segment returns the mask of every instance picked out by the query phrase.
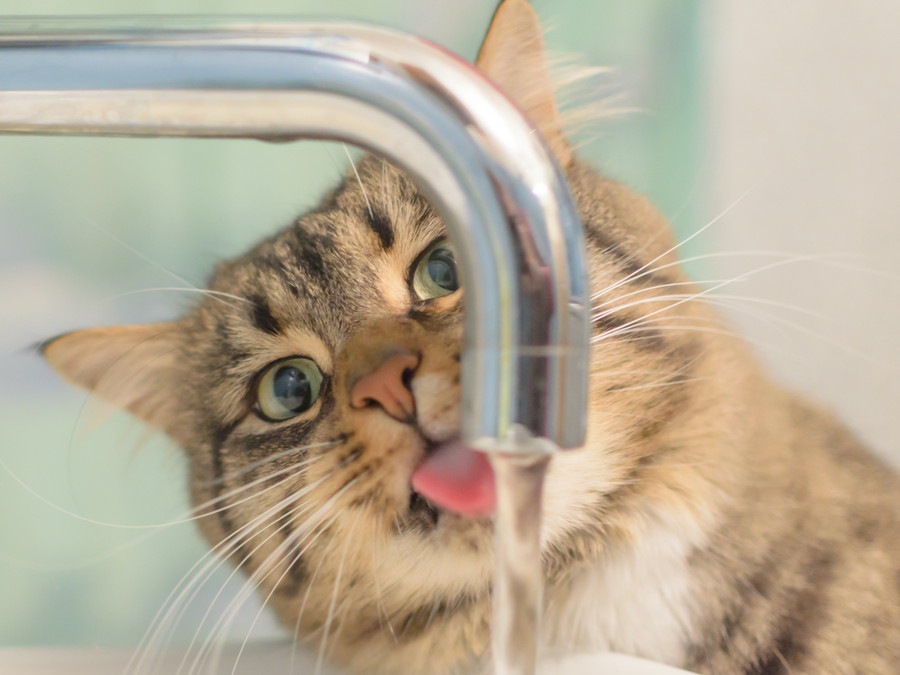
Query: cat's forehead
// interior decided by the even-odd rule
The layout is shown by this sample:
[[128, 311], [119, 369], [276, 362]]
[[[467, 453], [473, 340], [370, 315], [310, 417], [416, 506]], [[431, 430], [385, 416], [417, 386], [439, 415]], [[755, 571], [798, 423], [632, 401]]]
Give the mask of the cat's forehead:
[[219, 265], [209, 288], [245, 299], [236, 304], [207, 301], [207, 308], [221, 323], [234, 326], [243, 322], [263, 333], [276, 334], [290, 327], [308, 329], [327, 342], [334, 343], [355, 324], [388, 310], [401, 311], [409, 299], [408, 278], [412, 262], [432, 242], [445, 234], [442, 223], [408, 177], [380, 158], [368, 157], [358, 163], [339, 186], [316, 208], [243, 256]]

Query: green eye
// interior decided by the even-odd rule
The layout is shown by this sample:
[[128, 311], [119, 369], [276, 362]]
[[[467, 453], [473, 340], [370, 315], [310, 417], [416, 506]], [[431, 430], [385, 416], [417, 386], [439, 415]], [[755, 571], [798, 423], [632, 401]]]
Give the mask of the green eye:
[[260, 379], [257, 391], [257, 401], [259, 410], [263, 416], [272, 421], [279, 421], [289, 419], [310, 409], [319, 397], [323, 376], [315, 362], [306, 358], [296, 357], [272, 364]]
[[420, 299], [425, 300], [437, 298], [451, 294], [459, 288], [459, 283], [454, 249], [447, 239], [438, 242], [428, 249], [422, 257], [414, 271], [413, 280], [413, 290]]

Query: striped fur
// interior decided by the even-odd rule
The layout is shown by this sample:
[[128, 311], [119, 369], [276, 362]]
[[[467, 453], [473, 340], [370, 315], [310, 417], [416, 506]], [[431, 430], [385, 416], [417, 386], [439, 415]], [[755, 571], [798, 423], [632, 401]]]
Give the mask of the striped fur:
[[[205, 536], [244, 569], [298, 640], [320, 646], [328, 658], [365, 673], [459, 673], [485, 665], [489, 643], [492, 542], [490, 522], [435, 511], [411, 498], [410, 475], [432, 445], [457, 435], [462, 292], [423, 303], [411, 292], [411, 273], [420, 254], [446, 233], [440, 220], [408, 179], [381, 159], [367, 157], [312, 211], [242, 257], [220, 264], [208, 288], [239, 300], [208, 298], [170, 325], [76, 332], [49, 343], [44, 354], [64, 375], [164, 430], [184, 447], [190, 460], [192, 497], [207, 515], [197, 521]], [[586, 227], [595, 301], [588, 444], [554, 459], [546, 489], [543, 557], [547, 581], [544, 650], [560, 654], [609, 648], [716, 675], [897, 673], [900, 660], [900, 495], [897, 477], [868, 454], [830, 414], [782, 389], [765, 375], [747, 349], [705, 303], [677, 266], [669, 227], [644, 199], [577, 161], [562, 137], [535, 16], [523, 0], [505, 0], [493, 23], [479, 62], [529, 110], [564, 166]], [[266, 421], [253, 411], [254, 384], [268, 364], [294, 354], [314, 359], [325, 375], [321, 398], [309, 412], [280, 424]], [[355, 409], [347, 401], [353, 376], [398, 345], [423, 357], [410, 383], [416, 402], [416, 420], [401, 423], [375, 408]]]

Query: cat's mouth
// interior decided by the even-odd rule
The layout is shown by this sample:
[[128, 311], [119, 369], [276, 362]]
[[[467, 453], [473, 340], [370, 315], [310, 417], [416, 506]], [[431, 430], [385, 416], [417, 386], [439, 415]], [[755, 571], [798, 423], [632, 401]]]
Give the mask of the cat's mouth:
[[411, 476], [410, 512], [431, 514], [436, 524], [442, 509], [461, 516], [475, 518], [490, 515], [494, 510], [496, 495], [493, 470], [487, 458], [484, 454], [466, 446], [461, 440], [456, 439], [441, 443], [429, 443], [426, 454]]
[[409, 489], [410, 493], [406, 518], [408, 525], [413, 523], [427, 531], [434, 530], [442, 519], [449, 516], [464, 519], [475, 519], [490, 515], [494, 509], [495, 491], [493, 472], [487, 459], [483, 454], [465, 446], [459, 438], [441, 442], [426, 440], [426, 454], [411, 475]]

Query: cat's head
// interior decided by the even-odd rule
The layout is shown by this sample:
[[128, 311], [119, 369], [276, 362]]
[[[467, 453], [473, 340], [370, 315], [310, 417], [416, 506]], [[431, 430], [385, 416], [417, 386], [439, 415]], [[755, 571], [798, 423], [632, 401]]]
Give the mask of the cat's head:
[[[206, 537], [266, 591], [287, 625], [314, 640], [330, 630], [329, 646], [341, 660], [363, 664], [403, 662], [414, 671], [437, 670], [487, 650], [492, 552], [491, 518], [463, 516], [432, 507], [411, 488], [411, 476], [428, 454], [458, 437], [463, 291], [458, 285], [453, 254], [443, 223], [407, 177], [379, 158], [366, 157], [317, 208], [243, 256], [219, 265], [208, 287], [213, 292], [185, 316], [168, 323], [78, 331], [48, 342], [44, 355], [62, 375], [171, 435], [189, 454], [193, 501], [204, 515], [198, 522]], [[658, 438], [668, 419], [687, 406], [681, 383], [699, 357], [689, 340], [664, 330], [667, 313], [658, 286], [684, 283], [669, 252], [672, 238], [656, 212], [642, 199], [577, 163], [563, 135], [537, 17], [524, 0], [507, 0], [499, 7], [477, 64], [519, 102], [548, 141], [566, 171], [587, 229], [597, 303], [589, 447], [555, 459], [547, 486], [545, 536], [548, 574], [558, 574], [602, 551], [604, 534], [626, 528], [625, 505], [662, 489], [640, 475], [655, 471], [648, 439]]]

